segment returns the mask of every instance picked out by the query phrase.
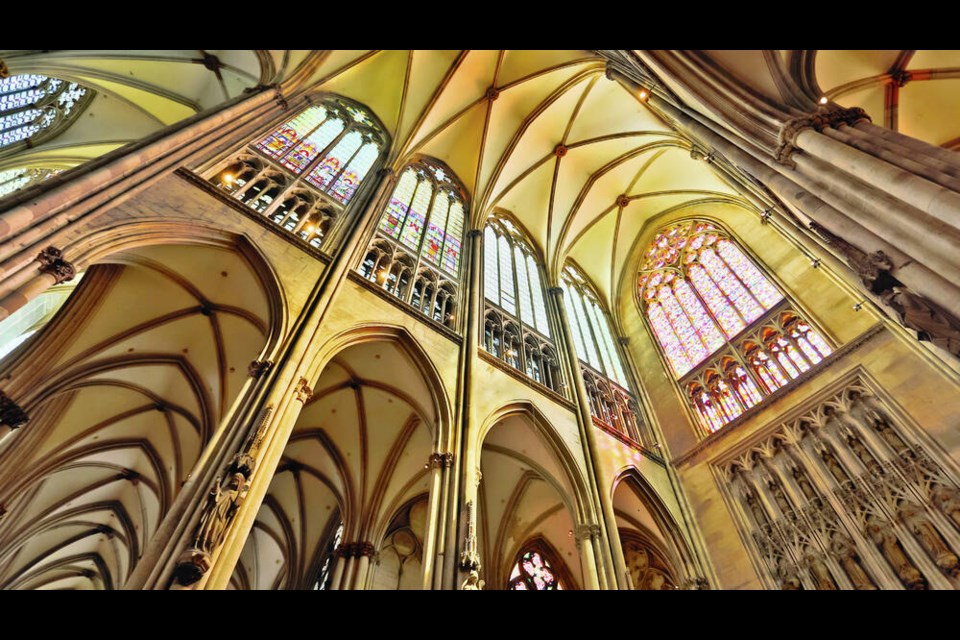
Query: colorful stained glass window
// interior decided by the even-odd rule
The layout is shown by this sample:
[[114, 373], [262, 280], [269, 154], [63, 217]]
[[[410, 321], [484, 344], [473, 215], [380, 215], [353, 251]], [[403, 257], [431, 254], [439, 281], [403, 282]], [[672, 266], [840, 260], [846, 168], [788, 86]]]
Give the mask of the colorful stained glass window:
[[[670, 226], [657, 233], [642, 256], [638, 292], [652, 331], [676, 377], [681, 378], [699, 369], [688, 385], [689, 398], [708, 430], [713, 431], [739, 416], [822, 360], [832, 350], [825, 340], [784, 303], [783, 295], [733, 241], [712, 223], [689, 221]], [[732, 340], [752, 331], [754, 336], [741, 339], [740, 360], [731, 357]], [[759, 332], [753, 328], [764, 316], [771, 323], [771, 315], [780, 316], [776, 326], [767, 325]], [[728, 345], [723, 367], [717, 362], [701, 364]], [[775, 306], [782, 310], [771, 314]]]
[[488, 225], [484, 233], [484, 294], [486, 299], [498, 305], [500, 304], [500, 295], [499, 279], [498, 236], [492, 227]]
[[459, 269], [461, 250], [461, 240], [463, 232], [464, 216], [463, 203], [458, 199], [452, 199], [445, 236], [442, 268], [452, 275], [456, 275]]
[[256, 148], [275, 158], [279, 158], [288, 150], [303, 140], [324, 121], [327, 115], [326, 109], [321, 106], [315, 106], [307, 109], [292, 120], [279, 127], [265, 138], [255, 144]]
[[561, 588], [554, 571], [540, 553], [533, 551], [527, 551], [520, 559], [514, 567], [510, 575], [509, 590], [560, 590]]
[[23, 74], [0, 79], [0, 149], [30, 139], [35, 139], [39, 135], [50, 136], [65, 127], [79, 114], [81, 107], [92, 99], [94, 92], [74, 83], [37, 74]]
[[325, 150], [328, 146], [344, 129], [344, 124], [340, 119], [333, 118], [327, 120], [284, 156], [281, 163], [286, 167], [298, 175]]
[[380, 222], [379, 229], [388, 236], [395, 239], [399, 237], [399, 233], [406, 216], [411, 201], [412, 201], [417, 184], [417, 174], [414, 168], [408, 168], [401, 176], [384, 212]]

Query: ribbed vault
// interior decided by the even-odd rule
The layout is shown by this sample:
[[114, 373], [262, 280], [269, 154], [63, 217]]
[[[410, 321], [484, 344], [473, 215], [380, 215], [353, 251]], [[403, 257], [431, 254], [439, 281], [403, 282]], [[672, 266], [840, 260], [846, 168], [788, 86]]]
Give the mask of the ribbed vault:
[[485, 437], [481, 451], [481, 479], [479, 487], [479, 507], [478, 534], [485, 577], [488, 589], [505, 589], [516, 557], [529, 543], [541, 539], [546, 541], [566, 567], [557, 571], [573, 577], [574, 583], [563, 585], [568, 589], [582, 587], [580, 559], [575, 540], [577, 506], [573, 501], [577, 493], [561, 462], [525, 415], [514, 414], [497, 423]]
[[316, 581], [317, 572], [329, 549], [325, 546], [341, 519], [344, 523], [343, 543], [370, 542], [379, 550], [385, 537], [398, 527], [387, 527], [412, 499], [428, 492], [429, 463], [439, 419], [432, 392], [419, 368], [407, 352], [393, 341], [372, 341], [345, 348], [325, 366], [311, 398], [300, 415], [234, 573], [232, 587], [256, 589], [310, 589]]
[[153, 246], [110, 256], [111, 264], [92, 265], [70, 299], [51, 321], [4, 361], [4, 370], [13, 380], [6, 391], [17, 398], [31, 416], [30, 423], [0, 442], [0, 469], [6, 513], [0, 523], [0, 588], [112, 589], [122, 586], [228, 409], [248, 379], [247, 366], [264, 348], [270, 325], [266, 292], [245, 257], [234, 251], [209, 247]]

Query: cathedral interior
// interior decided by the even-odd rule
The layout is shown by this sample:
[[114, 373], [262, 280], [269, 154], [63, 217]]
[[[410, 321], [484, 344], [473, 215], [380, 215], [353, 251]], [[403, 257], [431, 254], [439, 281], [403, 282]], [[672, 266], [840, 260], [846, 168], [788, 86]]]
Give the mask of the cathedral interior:
[[939, 590], [960, 588], [960, 101], [960, 51], [910, 50], [0, 50], [0, 590]]

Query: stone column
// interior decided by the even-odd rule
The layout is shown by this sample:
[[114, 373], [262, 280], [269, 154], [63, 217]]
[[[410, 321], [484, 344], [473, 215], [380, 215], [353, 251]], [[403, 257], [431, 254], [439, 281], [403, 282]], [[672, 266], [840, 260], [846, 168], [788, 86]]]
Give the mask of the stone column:
[[35, 259], [38, 264], [37, 273], [31, 276], [29, 270], [23, 270], [17, 274], [22, 281], [24, 276], [29, 277], [18, 288], [4, 297], [0, 302], [0, 320], [9, 316], [24, 305], [30, 300], [42, 293], [51, 286], [72, 280], [76, 275], [76, 269], [72, 263], [64, 259], [63, 252], [59, 249], [51, 246], [42, 250]]
[[434, 565], [436, 560], [435, 549], [437, 544], [441, 496], [440, 496], [443, 478], [443, 454], [434, 451], [429, 457], [428, 464], [431, 470], [431, 474], [426, 524], [422, 555], [423, 589], [428, 590], [432, 588], [433, 582]]
[[262, 440], [256, 449], [246, 489], [223, 525], [222, 540], [209, 555], [209, 567], [189, 588], [225, 589], [242, 550], [304, 402], [309, 398], [321, 371], [311, 352], [325, 315], [374, 226], [393, 185], [392, 170], [381, 170], [377, 180], [363, 184], [355, 197], [357, 215], [351, 217], [351, 231], [314, 288], [302, 313], [293, 325], [284, 346], [272, 358], [274, 364], [249, 392], [248, 400], [238, 409], [231, 424], [219, 430], [228, 434], [219, 436], [211, 443], [150, 544], [150, 561], [142, 561], [127, 584], [127, 588], [167, 589], [176, 571], [190, 573], [184, 566], [184, 554], [195, 540], [197, 528], [210, 506], [204, 499], [213, 489], [217, 477], [231, 469], [230, 457], [240, 451], [246, 430], [262, 430]]
[[584, 578], [584, 588], [588, 590], [600, 590], [599, 573], [595, 555], [594, 541], [599, 540], [600, 534], [599, 524], [576, 524], [575, 537], [576, 544], [581, 556], [581, 567]]
[[563, 298], [563, 288], [554, 286], [548, 289], [555, 306], [555, 313], [560, 331], [559, 339], [566, 354], [569, 365], [568, 375], [573, 393], [573, 399], [578, 409], [577, 415], [584, 456], [587, 462], [587, 477], [592, 499], [591, 512], [599, 508], [599, 540], [606, 540], [606, 544], [601, 545], [599, 567], [603, 567], [599, 574], [600, 589], [628, 589], [629, 585], [610, 494], [605, 487], [598, 486], [603, 477], [601, 465], [597, 457], [598, 450], [587, 393], [579, 366], [579, 361], [565, 309]]
[[[477, 427], [472, 413], [473, 371], [479, 346], [479, 331], [483, 297], [481, 276], [483, 229], [471, 229], [467, 234], [467, 275], [464, 294], [466, 300], [461, 308], [465, 311], [463, 319], [465, 335], [460, 359], [458, 387], [459, 391], [457, 424], [453, 434], [452, 450], [460, 453], [451, 461], [452, 467], [448, 475], [448, 507], [444, 516], [447, 523], [442, 589], [457, 589], [467, 575], [457, 572], [457, 564], [462, 571], [469, 564], [464, 560], [470, 544], [469, 531], [475, 529], [478, 481], [474, 482], [479, 465], [479, 443], [474, 447]], [[472, 503], [472, 510], [466, 507]]]

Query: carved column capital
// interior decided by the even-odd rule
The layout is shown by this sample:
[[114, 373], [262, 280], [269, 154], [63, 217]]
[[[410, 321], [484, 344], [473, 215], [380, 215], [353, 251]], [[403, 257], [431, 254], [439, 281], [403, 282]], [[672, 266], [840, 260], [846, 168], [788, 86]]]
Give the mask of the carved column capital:
[[389, 167], [384, 167], [379, 170], [377, 174], [378, 178], [382, 180], [387, 179], [393, 177], [395, 173], [393, 169]]
[[366, 556], [371, 557], [376, 555], [376, 549], [372, 543], [364, 541], [365, 542], [355, 542], [341, 543], [334, 552], [338, 557], [359, 557]]
[[624, 347], [628, 346], [630, 339], [628, 336], [618, 336], [617, 339], [620, 345], [624, 346]]
[[297, 400], [305, 404], [309, 401], [313, 394], [313, 392], [306, 378], [302, 377], [299, 380], [297, 385], [294, 390], [296, 399]]
[[435, 469], [441, 468], [443, 464], [443, 453], [433, 452], [429, 457], [429, 467]]
[[482, 237], [484, 231], [480, 229], [472, 229], [467, 232], [467, 237], [473, 239]]
[[564, 292], [563, 288], [558, 286], [559, 287], [551, 287], [547, 289], [548, 293], [558, 296], [562, 296]]
[[248, 367], [248, 375], [255, 379], [259, 378], [271, 368], [273, 364], [271, 360], [253, 360]]
[[856, 107], [840, 108], [826, 109], [813, 114], [795, 117], [785, 122], [778, 136], [778, 144], [774, 154], [777, 162], [787, 165], [792, 165], [790, 157], [796, 149], [795, 142], [797, 137], [801, 131], [812, 128], [819, 132], [827, 128], [837, 128], [842, 125], [853, 125], [861, 120], [870, 120], [869, 116], [862, 108]]
[[11, 430], [20, 428], [29, 422], [29, 416], [21, 407], [2, 391], [0, 391], [0, 424], [8, 426]]
[[599, 524], [589, 523], [581, 523], [576, 526], [575, 533], [575, 540], [577, 548], [580, 548], [581, 542], [600, 538], [600, 528]]
[[41, 266], [38, 268], [40, 272], [49, 274], [54, 277], [56, 284], [72, 280], [76, 275], [76, 271], [73, 264], [63, 259], [63, 252], [55, 247], [51, 246], [44, 249], [38, 254], [37, 259]]

